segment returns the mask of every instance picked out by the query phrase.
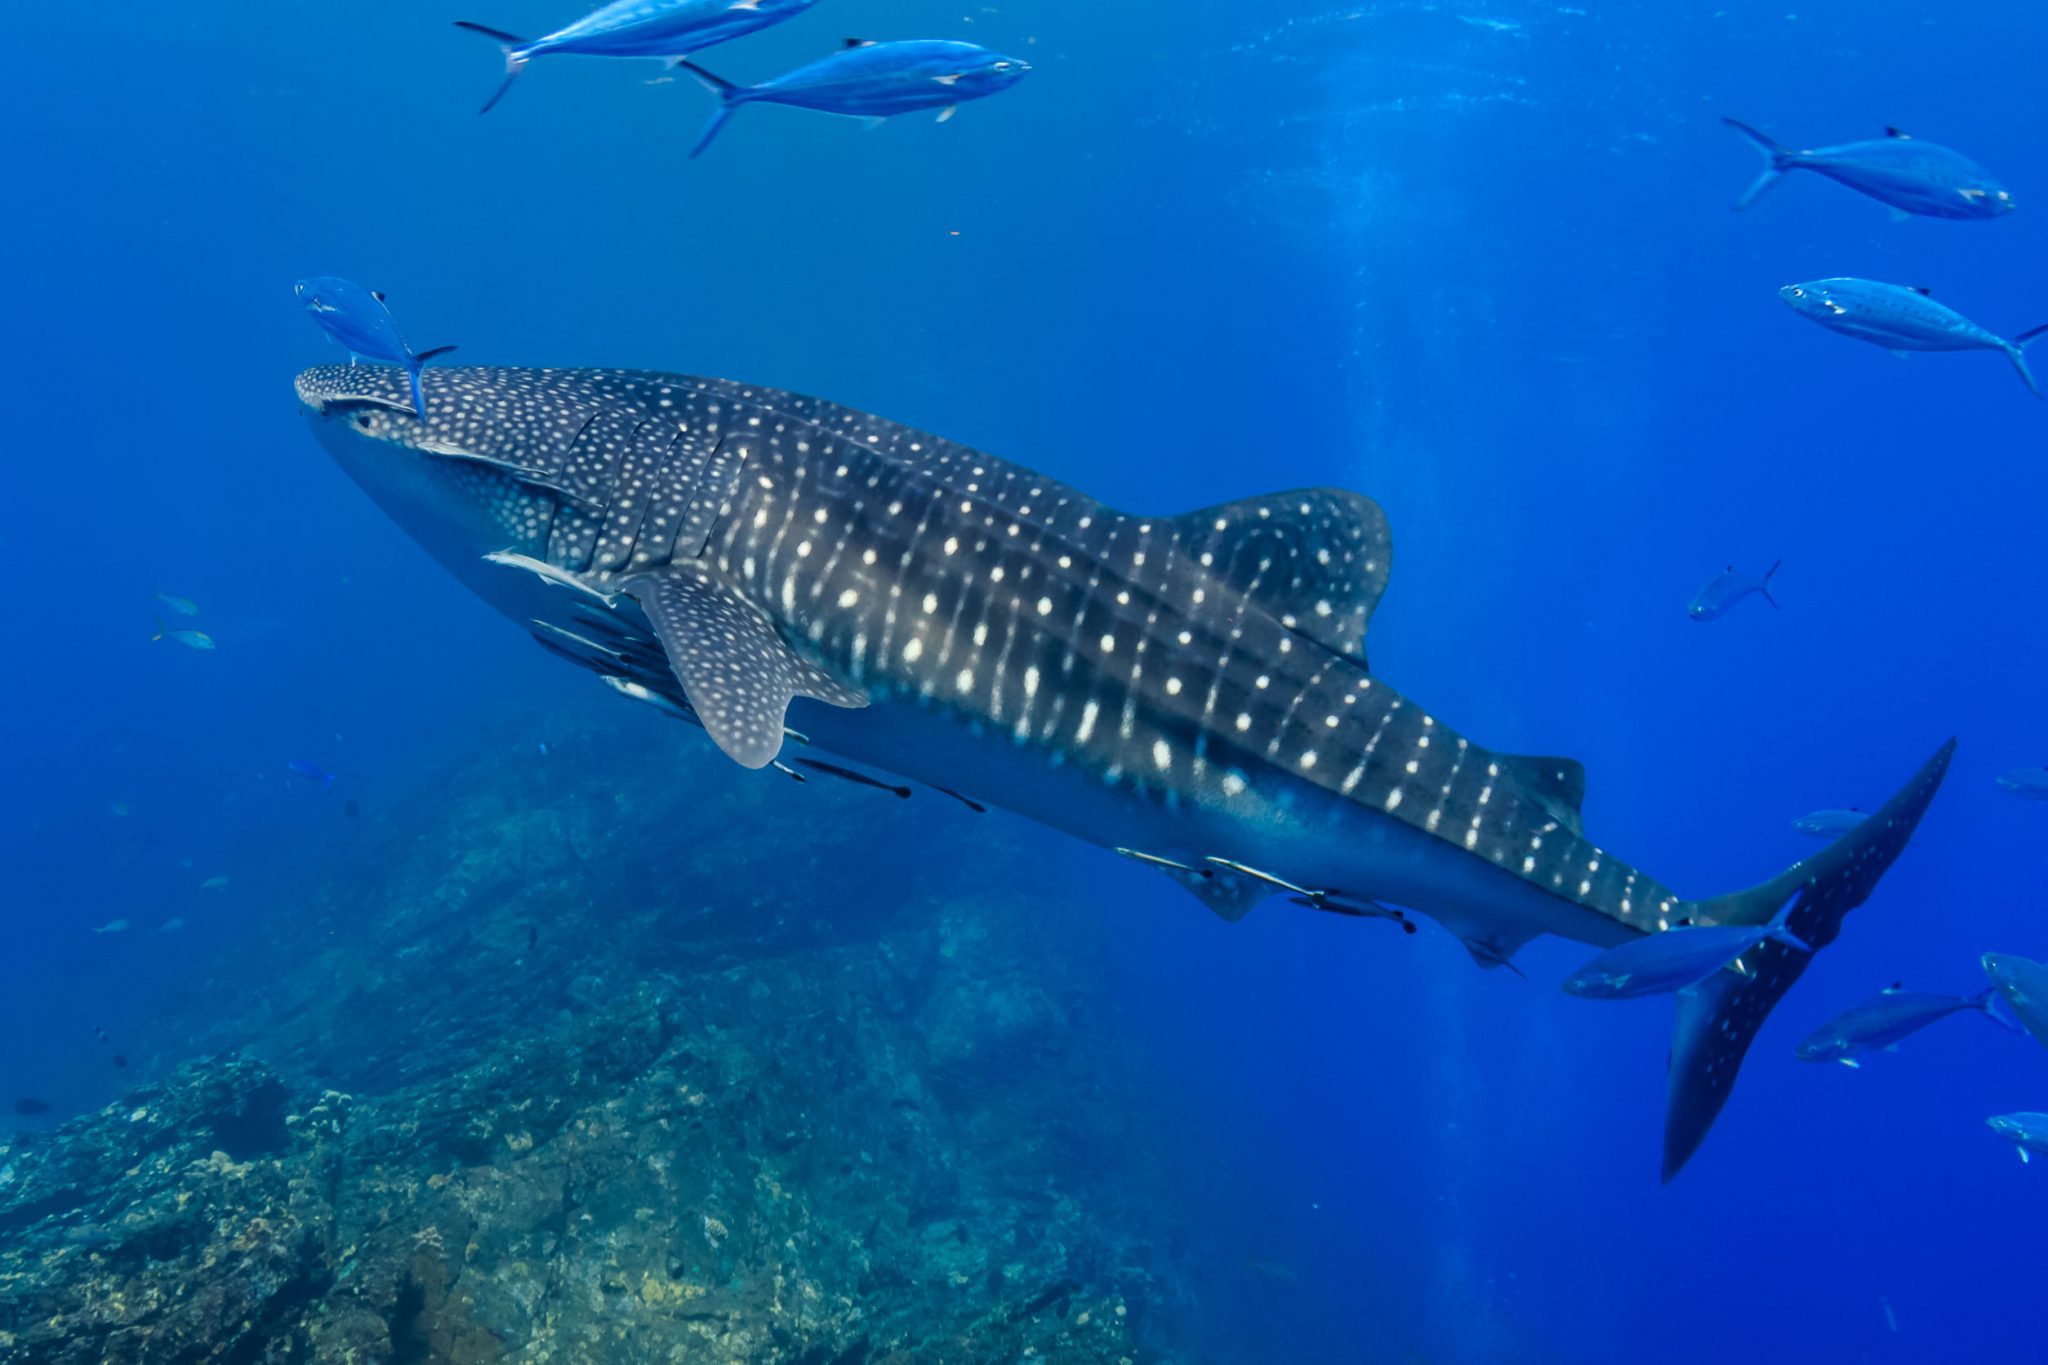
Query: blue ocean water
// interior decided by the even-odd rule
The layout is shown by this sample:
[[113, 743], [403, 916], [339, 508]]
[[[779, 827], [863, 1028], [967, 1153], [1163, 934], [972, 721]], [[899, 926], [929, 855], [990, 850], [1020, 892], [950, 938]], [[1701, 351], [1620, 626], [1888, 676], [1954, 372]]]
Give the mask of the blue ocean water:
[[[611, 704], [445, 577], [308, 439], [288, 385], [299, 367], [338, 358], [290, 299], [293, 278], [335, 272], [385, 290], [415, 346], [459, 343], [471, 363], [635, 366], [741, 378], [831, 397], [1040, 467], [1117, 505], [1170, 512], [1277, 488], [1338, 483], [1383, 502], [1398, 562], [1374, 631], [1374, 669], [1489, 746], [1583, 759], [1593, 837], [1691, 894], [1751, 885], [1812, 850], [1789, 821], [1816, 807], [1877, 804], [1951, 733], [1963, 747], [1917, 841], [1772, 1019], [1706, 1147], [1670, 1187], [1656, 1182], [1669, 1004], [1578, 1002], [1554, 989], [1584, 951], [1539, 940], [1507, 972], [1478, 972], [1453, 939], [1268, 907], [1230, 926], [1143, 870], [1046, 833], [1025, 833], [1117, 927], [1118, 1014], [1161, 1078], [1142, 1102], [1176, 1134], [1203, 1360], [2026, 1360], [2038, 1259], [2009, 1220], [2040, 1188], [1982, 1119], [2048, 1104], [2048, 1056], [1971, 1019], [1940, 1027], [1857, 1073], [1792, 1060], [1809, 1028], [1885, 983], [1975, 990], [1984, 949], [2048, 956], [2038, 912], [2043, 812], [1994, 788], [1996, 772], [2040, 762], [2042, 410], [1996, 354], [1892, 358], [1791, 316], [1776, 287], [1834, 273], [1919, 284], [1999, 332], [2048, 321], [2048, 170], [2032, 105], [2048, 15], [2027, 4], [1754, 6], [950, 4], [843, 0], [703, 59], [723, 76], [759, 79], [852, 36], [964, 36], [1030, 59], [1032, 76], [1001, 98], [875, 130], [782, 108], [746, 109], [701, 161], [684, 160], [712, 101], [651, 68], [543, 61], [484, 119], [498, 57], [452, 18], [534, 32], [567, 16], [539, 0], [450, 9], [384, 0], [260, 7], [207, 1], [118, 13], [51, 6], [11, 17], [7, 219], [11, 616], [0, 666], [7, 941], [0, 962], [0, 1087], [82, 1111], [117, 1094], [91, 1033], [136, 1022], [254, 917], [288, 916], [334, 835], [334, 800], [285, 769], [296, 758], [337, 771], [365, 804], [414, 789], [494, 722]], [[1908, 220], [1806, 174], [1732, 215], [1759, 163], [1724, 114], [1811, 146], [1901, 128], [1966, 150], [2014, 188], [2021, 210], [1990, 224]], [[1702, 626], [1683, 607], [1714, 571], [1782, 560], [1777, 597]], [[216, 652], [150, 643], [154, 591], [196, 599]], [[1246, 1273], [1246, 1256], [1285, 1261], [1293, 1279]]]

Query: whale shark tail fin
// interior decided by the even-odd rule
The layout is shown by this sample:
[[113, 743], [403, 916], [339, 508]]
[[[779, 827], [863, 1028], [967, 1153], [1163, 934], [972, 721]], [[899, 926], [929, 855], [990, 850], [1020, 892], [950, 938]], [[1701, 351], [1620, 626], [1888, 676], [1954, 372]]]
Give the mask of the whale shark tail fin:
[[744, 88], [715, 75], [693, 62], [678, 58], [673, 65], [688, 72], [720, 97], [722, 103], [706, 126], [698, 141], [689, 154], [690, 159], [695, 159], [703, 153], [729, 120], [735, 108], [747, 92]]
[[2043, 392], [2037, 383], [2025, 360], [2024, 351], [2028, 344], [2044, 335], [2048, 335], [2048, 324], [2044, 324], [2015, 335], [2005, 349], [2007, 355], [2032, 393], [2038, 398], [2043, 396]]
[[[1775, 937], [1744, 956], [1751, 975], [1722, 972], [1680, 994], [1668, 1071], [1663, 1180], [1672, 1179], [1697, 1149], [1729, 1096], [1745, 1053], [1768, 1014], [1812, 960], [1812, 954]], [[1883, 807], [1815, 855], [1761, 885], [1729, 895], [1688, 903], [1682, 911], [1696, 923], [1759, 925], [1774, 922], [1813, 951], [1824, 948], [1837, 937], [1845, 914], [1863, 902], [1908, 842], [1945, 774], [1956, 744], [1951, 739]]]
[[524, 69], [529, 59], [525, 40], [513, 34], [469, 21], [455, 21], [456, 27], [491, 39], [499, 43], [505, 55], [506, 73], [502, 83], [479, 110], [479, 114], [488, 114], [503, 97]]
[[1766, 167], [1732, 207], [1736, 211], [1745, 210], [1758, 200], [1785, 172], [1796, 165], [1795, 153], [1760, 131], [1733, 118], [1723, 118], [1723, 122], [1743, 135], [1758, 147], [1766, 159]]

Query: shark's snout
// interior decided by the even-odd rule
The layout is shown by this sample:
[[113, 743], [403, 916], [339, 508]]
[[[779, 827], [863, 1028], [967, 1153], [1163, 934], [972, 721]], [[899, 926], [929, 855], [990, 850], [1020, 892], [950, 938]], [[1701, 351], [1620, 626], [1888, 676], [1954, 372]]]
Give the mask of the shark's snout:
[[312, 367], [299, 374], [295, 382], [296, 393], [303, 408], [311, 414], [331, 415], [341, 407], [355, 406], [387, 408], [412, 413], [407, 375], [395, 366], [356, 364]]

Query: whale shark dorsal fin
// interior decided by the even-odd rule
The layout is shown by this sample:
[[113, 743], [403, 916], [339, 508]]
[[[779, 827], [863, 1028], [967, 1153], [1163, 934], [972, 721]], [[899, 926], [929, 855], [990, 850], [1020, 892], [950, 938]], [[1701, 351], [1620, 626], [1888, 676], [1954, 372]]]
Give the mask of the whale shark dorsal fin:
[[1391, 565], [1391, 537], [1384, 514], [1373, 500], [1342, 489], [1310, 489], [1245, 499], [1189, 513], [1174, 520], [1174, 539], [1184, 552], [1204, 558], [1203, 564], [1297, 633], [1366, 665], [1365, 636], [1372, 613], [1385, 590]]
[[783, 745], [785, 709], [796, 695], [805, 695], [848, 709], [867, 705], [867, 697], [796, 655], [762, 612], [703, 568], [677, 563], [662, 570], [632, 577], [621, 586], [645, 610], [688, 702], [719, 749], [744, 766], [758, 769], [771, 763]]
[[1907, 286], [1911, 291], [1924, 297], [1931, 297], [1933, 292], [1931, 287], [1922, 285]]
[[1896, 140], [1911, 140], [1911, 135], [1895, 126], [1888, 126], [1884, 129], [1886, 138]]
[[1584, 766], [1573, 759], [1555, 756], [1500, 754], [1497, 759], [1539, 803], [1561, 824], [1576, 834], [1582, 833], [1581, 810], [1585, 794], [1586, 776]]

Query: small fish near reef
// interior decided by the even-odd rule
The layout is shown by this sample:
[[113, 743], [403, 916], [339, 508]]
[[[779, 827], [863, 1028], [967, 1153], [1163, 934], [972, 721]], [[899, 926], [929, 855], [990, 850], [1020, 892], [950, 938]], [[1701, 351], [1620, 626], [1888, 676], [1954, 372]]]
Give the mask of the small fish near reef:
[[2032, 1153], [2048, 1156], [2048, 1113], [2034, 1112], [2016, 1112], [1987, 1119], [1987, 1125], [2000, 1136], [2015, 1143], [2022, 1163], [2028, 1162]]
[[19, 1116], [32, 1117], [48, 1113], [52, 1107], [48, 1102], [32, 1097], [17, 1097], [13, 1105], [14, 1112]]
[[96, 935], [107, 935], [125, 932], [130, 926], [129, 920], [117, 918], [101, 926], [93, 927], [92, 932]]
[[337, 779], [337, 774], [309, 761], [301, 759], [287, 761], [286, 767], [293, 775], [322, 787], [323, 790], [331, 790]]
[[2000, 774], [1995, 780], [1999, 787], [2023, 799], [2048, 803], [2048, 767], [2014, 768]]
[[1856, 1054], [1879, 1049], [1892, 1049], [1903, 1039], [1948, 1016], [1965, 1011], [1980, 1011], [2007, 1029], [2015, 1027], [1994, 1009], [1997, 993], [1994, 987], [1970, 996], [1906, 990], [1896, 982], [1876, 996], [1862, 1002], [1823, 1024], [1797, 1046], [1796, 1055], [1802, 1060], [1812, 1062], [1837, 1061], [1856, 1068]]
[[1686, 990], [1710, 978], [1768, 941], [1808, 955], [1813, 947], [1787, 929], [1786, 922], [1796, 903], [1795, 897], [1768, 922], [1760, 925], [1679, 926], [1663, 933], [1626, 942], [1591, 959], [1563, 984], [1566, 993], [1588, 999], [1621, 999]]
[[1900, 353], [1994, 350], [2005, 354], [2035, 397], [2043, 395], [2022, 354], [2026, 346], [2048, 332], [2048, 324], [2027, 329], [2008, 340], [1984, 328], [1936, 300], [1926, 287], [1897, 285], [1851, 277], [1835, 277], [1781, 287], [1779, 296], [1797, 313], [1833, 331]]
[[2048, 1047], [2048, 965], [2012, 954], [1986, 953], [1981, 960], [1983, 970], [2001, 995], [2005, 1003], [2028, 1033]]
[[173, 917], [159, 924], [155, 931], [158, 935], [179, 933], [186, 928], [186, 921], [181, 917]]
[[771, 103], [876, 120], [926, 109], [940, 108], [940, 122], [947, 121], [958, 104], [995, 95], [1017, 83], [1030, 69], [1029, 64], [970, 43], [946, 40], [877, 41], [851, 40], [842, 51], [755, 86], [735, 85], [686, 60], [679, 64], [719, 95], [722, 103], [689, 155], [693, 159], [701, 155], [739, 106], [751, 103]]
[[2016, 208], [2012, 195], [1977, 163], [1953, 149], [1912, 137], [1891, 127], [1883, 138], [1804, 150], [1788, 148], [1757, 129], [1729, 117], [1721, 121], [1753, 142], [1766, 158], [1766, 169], [1734, 205], [1737, 212], [1751, 206], [1790, 169], [1810, 170], [1893, 208], [1899, 214], [1962, 220], [1999, 218]]
[[196, 617], [199, 613], [199, 608], [196, 603], [189, 599], [160, 592], [153, 594], [153, 600], [176, 615], [187, 617]]
[[817, 0], [616, 0], [561, 28], [532, 41], [470, 21], [456, 21], [455, 27], [498, 41], [505, 56], [505, 79], [478, 112], [489, 113], [533, 59], [546, 55], [576, 55], [619, 58], [656, 58], [675, 64], [684, 56], [787, 21], [811, 7]]
[[229, 884], [229, 878], [224, 875], [215, 875], [207, 878], [199, 884], [201, 890], [222, 890]]
[[1691, 620], [1706, 622], [1720, 619], [1749, 596], [1758, 596], [1775, 609], [1779, 606], [1770, 592], [1771, 581], [1784, 561], [1778, 560], [1761, 577], [1743, 574], [1730, 565], [1701, 588], [1687, 608]]
[[1842, 809], [1825, 809], [1812, 812], [1793, 821], [1792, 826], [1795, 832], [1822, 839], [1835, 839], [1856, 829], [1868, 819], [1868, 815], [1854, 808]]
[[[1367, 638], [1392, 567], [1392, 531], [1376, 502], [1341, 487], [1274, 492], [1170, 515], [1127, 512], [1019, 464], [832, 402], [748, 382], [620, 369], [445, 367], [424, 420], [406, 407], [395, 369], [331, 364], [298, 376], [300, 410], [319, 444], [441, 565], [555, 656], [630, 699], [703, 729], [700, 757], [760, 771], [801, 756], [879, 779], [839, 788], [911, 808], [925, 789], [963, 792], [1148, 866], [1217, 916], [1233, 921], [1274, 900], [1363, 923], [1425, 915], [1494, 967], [1546, 933], [1601, 949], [1669, 939], [1705, 979], [1679, 995], [1666, 1082], [1664, 1177], [1676, 1175], [1708, 1133], [1765, 1018], [1904, 850], [1949, 767], [1954, 743], [1942, 745], [1869, 821], [1768, 880], [1723, 895], [1685, 898], [1584, 831], [1585, 769], [1570, 759], [1487, 748], [1396, 687]], [[825, 782], [786, 783], [789, 838], [826, 815], [804, 797]]]
[[381, 292], [369, 290], [342, 278], [328, 276], [303, 279], [294, 284], [294, 293], [315, 321], [356, 358], [396, 365], [407, 373], [414, 413], [426, 413], [421, 373], [425, 361], [451, 353], [457, 348], [449, 344], [415, 354], [404, 341]]
[[151, 637], [152, 642], [168, 640], [190, 650], [201, 651], [213, 651], [217, 646], [211, 636], [199, 630], [167, 627], [159, 618], [155, 623], [154, 632]]

